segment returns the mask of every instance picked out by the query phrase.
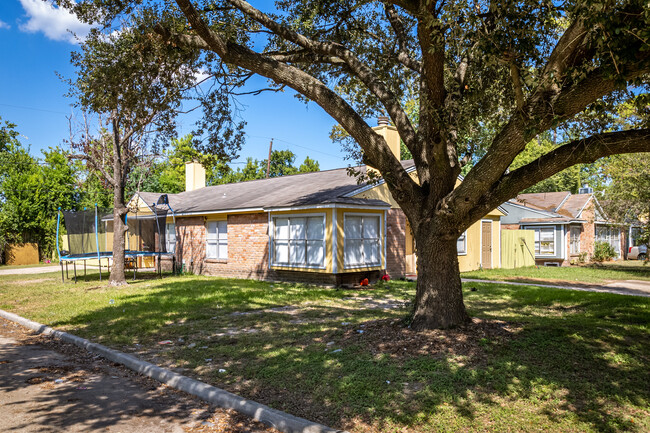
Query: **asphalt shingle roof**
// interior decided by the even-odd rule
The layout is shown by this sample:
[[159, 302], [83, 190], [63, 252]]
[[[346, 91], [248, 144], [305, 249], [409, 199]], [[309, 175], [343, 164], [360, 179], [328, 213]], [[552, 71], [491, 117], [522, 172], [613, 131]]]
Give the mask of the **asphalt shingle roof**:
[[[175, 213], [195, 213], [231, 210], [279, 208], [325, 204], [344, 204], [374, 206], [390, 206], [386, 202], [379, 200], [352, 198], [344, 196], [364, 186], [357, 183], [357, 179], [349, 175], [347, 167], [331, 170], [278, 177], [205, 187], [192, 191], [168, 195], [169, 202]], [[140, 197], [148, 204], [156, 203], [161, 193], [139, 192]], [[414, 164], [410, 161], [404, 161], [403, 166], [408, 167]]]
[[519, 194], [512, 202], [534, 209], [547, 211], [554, 216], [550, 218], [526, 219], [526, 222], [535, 222], [556, 221], [561, 222], [565, 220], [569, 221], [580, 217], [581, 212], [592, 196], [592, 194], [572, 194], [567, 191], [561, 192], [537, 193]]

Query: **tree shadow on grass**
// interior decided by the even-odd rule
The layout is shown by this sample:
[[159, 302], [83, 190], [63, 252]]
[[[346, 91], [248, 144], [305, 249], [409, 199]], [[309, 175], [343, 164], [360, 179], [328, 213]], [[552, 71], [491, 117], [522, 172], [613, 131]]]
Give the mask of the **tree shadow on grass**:
[[[402, 327], [396, 320], [405, 314], [403, 310], [356, 310], [320, 303], [310, 305], [304, 317], [314, 319], [295, 324], [295, 317], [277, 311], [233, 317], [231, 312], [276, 307], [311, 298], [300, 291], [313, 290], [312, 299], [324, 299], [320, 290], [329, 290], [332, 299], [347, 295], [327, 289], [292, 287], [296, 294], [282, 294], [283, 286], [273, 288], [248, 281], [228, 280], [201, 281], [191, 280], [159, 285], [151, 295], [131, 295], [121, 298], [117, 307], [108, 307], [58, 323], [75, 327], [80, 335], [101, 335], [104, 343], [121, 349], [136, 338], [151, 350], [147, 354], [187, 369], [186, 373], [228, 390], [299, 416], [341, 428], [350, 428], [354, 423], [389, 430], [396, 426], [422, 432], [451, 425], [470, 430], [502, 430], [517, 425], [534, 425], [543, 429], [614, 431], [642, 431], [649, 424], [650, 376], [647, 366], [650, 341], [647, 330], [649, 300], [604, 294], [480, 284], [478, 291], [466, 293], [471, 313], [491, 323], [501, 320], [514, 324], [509, 334], [477, 332], [477, 324], [450, 331], [433, 331], [423, 336]], [[233, 335], [216, 336], [218, 330], [231, 326], [256, 330]], [[175, 344], [161, 350], [154, 342], [168, 338]], [[384, 319], [385, 327], [372, 325], [378, 319]], [[405, 349], [402, 354], [395, 350], [402, 343]]]

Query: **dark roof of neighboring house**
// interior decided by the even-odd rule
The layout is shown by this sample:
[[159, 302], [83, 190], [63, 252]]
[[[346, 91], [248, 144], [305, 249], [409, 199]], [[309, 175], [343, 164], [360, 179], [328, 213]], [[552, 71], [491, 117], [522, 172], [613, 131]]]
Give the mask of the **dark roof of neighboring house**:
[[[337, 204], [362, 205], [372, 207], [385, 207], [390, 205], [380, 200], [345, 197], [343, 196], [363, 187], [357, 183], [357, 179], [349, 175], [347, 167], [330, 170], [285, 176], [205, 187], [192, 191], [175, 194], [168, 194], [169, 203], [175, 213], [195, 213], [231, 210], [256, 209], [266, 209], [314, 205]], [[161, 193], [139, 192], [140, 197], [149, 205], [159, 200]], [[406, 169], [413, 166], [413, 161], [402, 161]], [[365, 166], [356, 168], [365, 171]]]
[[562, 192], [536, 193], [521, 194], [511, 201], [515, 203], [533, 209], [542, 210], [556, 214], [559, 217], [579, 218], [581, 212], [592, 196], [594, 194], [572, 194], [566, 190]]

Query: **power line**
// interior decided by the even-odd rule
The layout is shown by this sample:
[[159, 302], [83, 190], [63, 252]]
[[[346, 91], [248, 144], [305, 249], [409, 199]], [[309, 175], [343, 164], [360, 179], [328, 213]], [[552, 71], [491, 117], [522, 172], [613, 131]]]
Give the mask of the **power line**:
[[8, 104], [0, 103], [0, 106], [22, 109], [30, 110], [34, 111], [47, 112], [51, 113], [67, 115], [68, 113], [57, 111], [32, 107], [23, 106]]
[[247, 133], [246, 135], [252, 138], [274, 139], [275, 141], [279, 141], [289, 145], [293, 146], [314, 152], [339, 159], [345, 159], [341, 156], [332, 154], [318, 150], [305, 146], [290, 142], [282, 139], [269, 137], [265, 136], [261, 136], [251, 135]]

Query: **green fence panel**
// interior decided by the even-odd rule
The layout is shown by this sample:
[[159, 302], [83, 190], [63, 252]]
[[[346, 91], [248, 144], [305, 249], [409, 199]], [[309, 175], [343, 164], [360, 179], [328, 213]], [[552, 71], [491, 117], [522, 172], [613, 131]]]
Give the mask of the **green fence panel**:
[[502, 268], [510, 269], [535, 265], [534, 252], [534, 231], [530, 230], [501, 230], [501, 249], [502, 259], [501, 264]]

